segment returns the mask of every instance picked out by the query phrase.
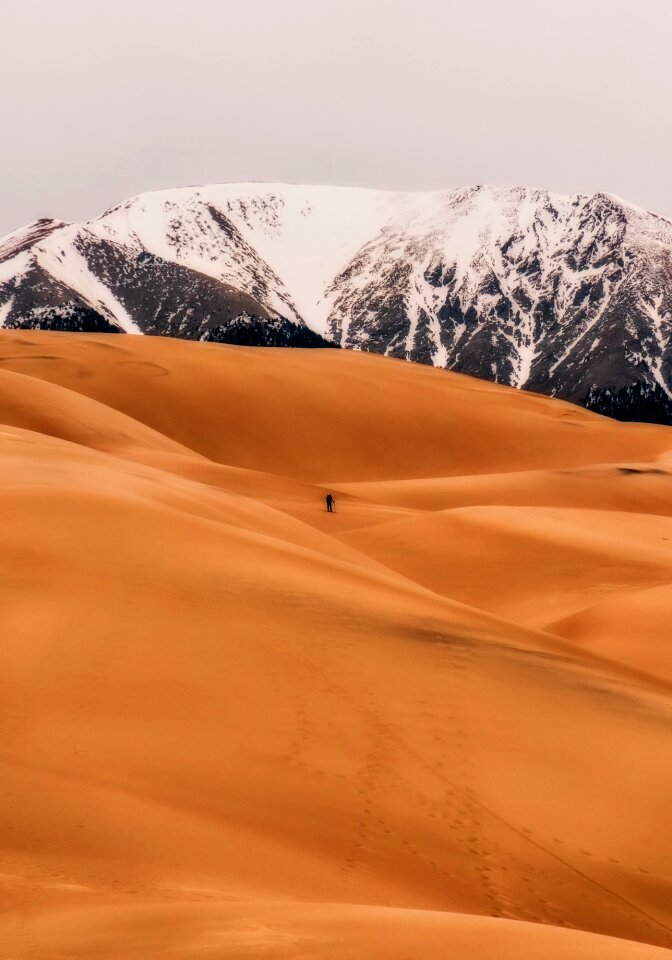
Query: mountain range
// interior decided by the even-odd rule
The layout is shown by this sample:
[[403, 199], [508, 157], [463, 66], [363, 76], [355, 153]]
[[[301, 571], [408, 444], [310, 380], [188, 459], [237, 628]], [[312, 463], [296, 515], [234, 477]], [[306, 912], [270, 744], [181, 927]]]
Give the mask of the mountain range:
[[402, 193], [350, 188], [248, 183], [185, 188], [142, 194], [82, 224], [42, 219], [0, 240], [0, 325], [7, 327], [145, 334], [262, 345], [335, 346], [387, 354], [566, 399], [617, 418], [672, 423], [672, 222], [605, 193], [564, 196], [530, 188], [477, 186], [431, 193]]

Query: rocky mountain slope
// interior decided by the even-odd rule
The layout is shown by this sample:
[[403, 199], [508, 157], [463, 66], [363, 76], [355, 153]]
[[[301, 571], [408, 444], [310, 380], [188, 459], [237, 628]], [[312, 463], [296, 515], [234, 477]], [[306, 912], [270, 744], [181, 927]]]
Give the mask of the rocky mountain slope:
[[135, 198], [82, 225], [40, 220], [0, 242], [0, 322], [3, 326], [137, 333], [238, 342], [274, 343], [302, 341], [321, 344], [325, 338], [343, 347], [378, 352], [464, 372], [494, 381], [561, 397], [621, 418], [672, 422], [672, 382], [670, 336], [672, 329], [672, 223], [607, 194], [563, 196], [526, 188], [473, 187], [443, 192], [410, 194], [343, 188], [255, 184], [229, 184], [150, 193]]

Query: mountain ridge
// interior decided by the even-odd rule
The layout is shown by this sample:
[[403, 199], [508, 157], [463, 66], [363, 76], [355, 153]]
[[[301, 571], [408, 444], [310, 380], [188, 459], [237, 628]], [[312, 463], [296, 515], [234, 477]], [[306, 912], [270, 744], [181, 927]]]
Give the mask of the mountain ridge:
[[452, 369], [497, 382], [560, 397], [621, 418], [672, 421], [672, 222], [608, 193], [562, 195], [536, 188], [476, 186], [420, 193], [341, 187], [249, 183], [213, 185], [140, 194], [79, 225], [40, 220], [0, 242], [0, 324], [10, 327], [117, 330], [200, 339], [216, 326], [221, 337], [244, 317], [300, 325], [344, 347], [372, 351]]

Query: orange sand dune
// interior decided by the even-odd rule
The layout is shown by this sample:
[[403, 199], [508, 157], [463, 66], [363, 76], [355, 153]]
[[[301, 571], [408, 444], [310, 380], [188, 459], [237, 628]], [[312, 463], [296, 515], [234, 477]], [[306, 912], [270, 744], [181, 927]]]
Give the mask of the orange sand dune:
[[659, 586], [616, 595], [550, 626], [550, 630], [579, 644], [586, 649], [641, 669], [672, 684], [672, 582]]
[[521, 956], [552, 960], [666, 960], [670, 951], [652, 946], [541, 925], [437, 912], [327, 904], [271, 903], [262, 902], [212, 905], [162, 904], [118, 910], [114, 908], [49, 914], [34, 925], [36, 943], [49, 944], [52, 954], [71, 960], [84, 960], [92, 955], [122, 957], [126, 960], [145, 960], [156, 955], [156, 944], [170, 937], [169, 955], [238, 960], [253, 957], [281, 960], [294, 956], [316, 960], [337, 957], [341, 960], [399, 960], [416, 957], [430, 960], [520, 960]]
[[[654, 625], [631, 647], [625, 624], [617, 643], [605, 643], [597, 599], [613, 601], [670, 579], [672, 520], [661, 515], [662, 489], [640, 485], [629, 502], [602, 463], [666, 463], [672, 436], [666, 428], [619, 425], [563, 404], [391, 360], [346, 352], [249, 350], [164, 340], [20, 332], [0, 337], [0, 683], [2, 687], [0, 837], [0, 943], [7, 958], [287, 957], [352, 958], [663, 958], [672, 949], [671, 703], [656, 666], [666, 651]], [[466, 476], [577, 468], [592, 468], [606, 498], [555, 505], [538, 474], [527, 484], [525, 504], [470, 506]], [[459, 477], [448, 510], [404, 492], [410, 479]], [[326, 514], [323, 494], [338, 483], [336, 515]], [[569, 613], [585, 619], [537, 631]]]
[[340, 539], [405, 575], [439, 593], [527, 625], [540, 627], [591, 605], [608, 596], [672, 580], [672, 518], [635, 513], [534, 507], [468, 507], [432, 512], [347, 532]]
[[443, 510], [455, 507], [488, 505], [566, 507], [634, 512], [668, 515], [672, 514], [672, 472], [664, 463], [602, 465], [554, 470], [536, 470], [402, 481], [398, 480], [337, 485], [339, 490], [378, 504], [427, 510]]
[[669, 432], [656, 426], [613, 423], [570, 404], [522, 393], [457, 374], [436, 376], [436, 370], [368, 354], [348, 353], [345, 362], [341, 351], [286, 351], [281, 360], [273, 350], [235, 347], [213, 350], [212, 345], [195, 344], [185, 351], [179, 340], [101, 336], [94, 342], [77, 334], [22, 333], [0, 335], [0, 370], [14, 371], [69, 388], [119, 411], [217, 462], [318, 482], [401, 479], [580, 465], [632, 459], [648, 460], [671, 451]]

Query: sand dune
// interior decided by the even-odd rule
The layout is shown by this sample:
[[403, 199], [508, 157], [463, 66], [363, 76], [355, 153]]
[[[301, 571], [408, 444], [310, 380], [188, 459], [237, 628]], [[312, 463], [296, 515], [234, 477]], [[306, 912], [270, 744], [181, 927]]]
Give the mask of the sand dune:
[[439, 593], [526, 625], [540, 627], [624, 591], [665, 583], [672, 579], [672, 518], [636, 513], [539, 507], [489, 507], [482, 506], [423, 513], [419, 515], [347, 532], [340, 539]]
[[287, 351], [280, 361], [269, 349], [231, 348], [213, 353], [212, 345], [196, 344], [186, 353], [178, 340], [100, 336], [97, 343], [73, 333], [54, 336], [24, 332], [0, 337], [0, 370], [13, 371], [77, 391], [220, 463], [318, 482], [402, 479], [581, 465], [621, 460], [626, 450], [630, 459], [649, 460], [670, 452], [668, 433], [660, 428], [637, 424], [617, 425], [575, 406], [519, 392], [456, 374], [437, 378], [435, 370], [367, 354], [349, 353], [344, 363], [341, 351]]
[[672, 582], [657, 587], [620, 593], [549, 626], [550, 630], [579, 644], [585, 649], [631, 665], [672, 684]]
[[522, 957], [542, 957], [548, 960], [666, 960], [670, 952], [661, 948], [557, 928], [547, 929], [540, 925], [437, 912], [346, 905], [244, 902], [234, 905], [161, 904], [120, 910], [113, 908], [46, 915], [35, 924], [36, 937], [59, 956], [73, 960], [84, 960], [92, 955], [144, 960], [155, 955], [156, 945], [170, 936], [170, 953], [175, 956], [194, 956], [224, 960], [254, 957], [283, 960], [291, 955], [320, 960], [337, 956], [341, 960], [399, 960], [410, 957], [421, 957], [425, 960], [518, 960]]
[[367, 499], [376, 504], [435, 511], [468, 506], [525, 506], [568, 507], [672, 515], [672, 473], [662, 460], [658, 463], [601, 465], [552, 470], [529, 470], [492, 474], [478, 474], [461, 477], [448, 477], [341, 484], [337, 488], [347, 494]]
[[[615, 424], [569, 406], [383, 358], [337, 352], [249, 350], [162, 340], [21, 332], [0, 337], [0, 583], [3, 787], [0, 812], [2, 850], [0, 940], [7, 958], [261, 957], [408, 958], [442, 957], [663, 958], [672, 946], [672, 839], [669, 828], [672, 712], [664, 680], [666, 584], [670, 579], [672, 520], [664, 515], [666, 473], [615, 474], [619, 462], [665, 471], [672, 435], [666, 428]], [[634, 598], [651, 596], [658, 612], [631, 643], [639, 619]], [[509, 469], [513, 480], [491, 504], [497, 474]], [[564, 502], [559, 469], [579, 477]], [[328, 488], [337, 494], [337, 514], [323, 510]]]

